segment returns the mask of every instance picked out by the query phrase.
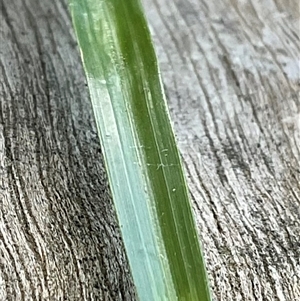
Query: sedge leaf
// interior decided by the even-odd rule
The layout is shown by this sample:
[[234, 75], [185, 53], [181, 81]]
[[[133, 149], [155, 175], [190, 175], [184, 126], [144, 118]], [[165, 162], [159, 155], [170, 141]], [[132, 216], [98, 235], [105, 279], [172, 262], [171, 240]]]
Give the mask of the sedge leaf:
[[180, 159], [169, 118], [155, 54], [146, 21], [139, 0], [70, 0], [70, 10], [81, 53], [100, 139], [103, 151], [113, 198], [131, 270], [138, 296], [141, 301], [164, 301], [168, 300], [205, 301], [210, 300], [207, 277], [189, 200], [187, 187], [183, 174]]

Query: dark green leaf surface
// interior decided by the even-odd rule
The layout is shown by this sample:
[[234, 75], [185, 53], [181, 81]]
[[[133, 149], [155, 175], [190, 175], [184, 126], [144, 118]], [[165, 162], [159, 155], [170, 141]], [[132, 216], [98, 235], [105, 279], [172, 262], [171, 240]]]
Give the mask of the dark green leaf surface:
[[100, 138], [106, 162], [110, 184], [126, 250], [138, 295], [141, 301], [173, 300], [200, 301], [210, 300], [207, 278], [189, 201], [186, 183], [182, 171], [181, 163], [167, 111], [156, 58], [148, 29], [139, 0], [70, 0], [70, 9], [81, 52]]

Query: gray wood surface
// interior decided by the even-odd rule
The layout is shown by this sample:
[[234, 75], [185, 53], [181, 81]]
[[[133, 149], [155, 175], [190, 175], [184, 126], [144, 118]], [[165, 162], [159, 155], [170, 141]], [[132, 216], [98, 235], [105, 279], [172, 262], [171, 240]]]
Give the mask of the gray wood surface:
[[[157, 51], [172, 118], [187, 174], [194, 210], [208, 268], [214, 300], [223, 301], [300, 301], [300, 77], [299, 72], [300, 56], [300, 11], [298, 0], [143, 0]], [[96, 300], [135, 300], [135, 294], [108, 187], [90, 103], [80, 60], [65, 0], [40, 1], [36, 0], [0, 0], [0, 244], [0, 301], [39, 300], [59, 301]]]

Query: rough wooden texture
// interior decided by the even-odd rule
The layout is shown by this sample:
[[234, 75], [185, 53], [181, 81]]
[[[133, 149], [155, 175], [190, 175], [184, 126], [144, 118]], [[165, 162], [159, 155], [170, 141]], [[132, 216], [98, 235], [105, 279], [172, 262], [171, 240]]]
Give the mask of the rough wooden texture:
[[79, 55], [66, 3], [62, 1], [15, 0], [1, 2], [1, 9], [0, 108], [0, 265], [0, 300], [47, 300], [51, 301], [118, 300], [134, 300], [133, 286], [129, 276], [127, 260], [121, 240], [103, 166], [99, 143]]
[[[300, 147], [299, 3], [295, 0], [173, 0], [144, 0], [157, 51], [175, 130], [186, 169], [196, 217], [204, 248], [214, 299], [220, 301], [238, 300], [243, 301], [299, 301], [300, 297]], [[0, 82], [0, 300], [136, 300], [108, 189], [96, 132], [81, 65], [65, 1], [12, 0], [8, 1], [1, 0]]]
[[295, 301], [300, 300], [300, 146], [299, 56], [300, 42], [299, 5], [297, 1], [263, 0], [242, 1], [232, 0], [217, 1], [207, 0], [153, 0], [145, 3], [157, 48], [176, 132], [187, 172], [197, 220], [201, 234], [215, 299], [222, 301], [228, 300], [253, 301], [261, 300]]

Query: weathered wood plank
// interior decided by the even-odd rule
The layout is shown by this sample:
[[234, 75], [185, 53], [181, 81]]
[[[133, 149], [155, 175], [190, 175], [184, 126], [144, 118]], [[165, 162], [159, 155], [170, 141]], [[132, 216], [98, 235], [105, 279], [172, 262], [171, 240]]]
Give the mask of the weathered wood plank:
[[[198, 0], [144, 0], [156, 46], [173, 121], [187, 173], [199, 230], [201, 234], [215, 300], [266, 300], [295, 301], [300, 299], [300, 147], [299, 4], [294, 0], [230, 0], [220, 1]], [[81, 65], [65, 1], [1, 0], [0, 89], [0, 300], [135, 300], [133, 287], [108, 188], [93, 118]]]
[[103, 166], [100, 148], [81, 64], [65, 2], [56, 1], [15, 0], [1, 2], [1, 44], [0, 133], [0, 226], [0, 300], [51, 300], [134, 300], [134, 293], [123, 246], [120, 236]]
[[295, 301], [300, 299], [300, 149], [299, 52], [300, 48], [299, 5], [294, 1], [253, 0], [249, 1], [228, 0], [223, 1], [199, 0], [154, 0], [145, 2], [157, 49], [175, 128], [189, 179], [190, 190], [194, 201], [194, 208], [204, 247], [215, 300], [236, 300], [247, 301], [266, 300]]

